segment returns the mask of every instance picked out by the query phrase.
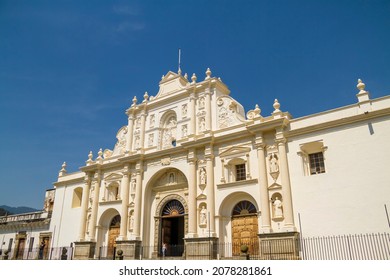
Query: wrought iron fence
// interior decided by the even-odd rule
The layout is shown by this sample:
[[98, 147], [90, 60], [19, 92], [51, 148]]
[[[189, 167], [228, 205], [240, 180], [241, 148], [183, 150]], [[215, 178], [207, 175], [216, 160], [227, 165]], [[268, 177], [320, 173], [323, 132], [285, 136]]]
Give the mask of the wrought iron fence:
[[[317, 260], [390, 260], [390, 233], [374, 233], [370, 234], [363, 234], [345, 235], [321, 237], [309, 237], [293, 239], [262, 240], [259, 242], [254, 242], [249, 244], [237, 243], [214, 243], [210, 242], [210, 246], [197, 244], [168, 246], [164, 257], [161, 250], [155, 246], [142, 245], [135, 259], [186, 259], [191, 249], [191, 259], [219, 259], [223, 260], [232, 259], [242, 259], [241, 250], [241, 245], [246, 245], [248, 249], [249, 259], [267, 259], [271, 260], [286, 259]], [[50, 248], [43, 253], [37, 248], [30, 250], [27, 248], [18, 252], [11, 251], [7, 255], [7, 259], [35, 260], [33, 259], [56, 260], [64, 259], [69, 260], [73, 259], [74, 247], [59, 247], [57, 248]], [[96, 252], [95, 259], [107, 260], [108, 259], [115, 259], [115, 248], [108, 249], [108, 247], [99, 247], [94, 251]], [[4, 251], [1, 256], [4, 257]]]
[[322, 237], [309, 237], [301, 239], [301, 258], [305, 260], [390, 260], [390, 233], [374, 233], [372, 234], [364, 234], [346, 235]]
[[0, 259], [27, 260], [71, 260], [73, 259], [73, 247], [53, 247], [43, 251], [37, 248], [29, 249], [27, 248], [16, 251], [16, 249], [6, 253], [4, 250], [0, 255]]

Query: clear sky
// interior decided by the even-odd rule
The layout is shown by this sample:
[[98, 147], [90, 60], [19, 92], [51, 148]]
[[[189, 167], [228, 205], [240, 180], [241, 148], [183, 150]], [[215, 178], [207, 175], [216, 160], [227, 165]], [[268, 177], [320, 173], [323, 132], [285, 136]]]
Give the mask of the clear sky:
[[293, 1], [263, 0], [217, 1], [213, 0], [181, 1], [10, 1], [0, 1], [0, 205], [43, 207], [44, 191], [51, 188], [64, 161], [68, 164], [67, 172], [74, 172], [84, 165], [90, 150], [96, 155], [99, 148], [114, 148], [117, 130], [128, 122], [125, 113], [135, 95], [141, 100], [145, 90], [151, 95], [157, 95], [160, 78], [170, 70], [177, 72], [178, 48], [182, 50], [182, 71], [197, 75], [199, 80], [204, 78], [207, 67], [211, 68], [212, 76], [221, 77], [231, 90], [231, 96], [241, 103], [247, 112], [258, 103], [265, 117], [272, 112], [273, 99], [278, 98], [282, 111], [289, 111], [295, 118], [357, 102], [357, 79], [362, 78], [373, 99], [390, 94], [390, 1], [297, 0]]

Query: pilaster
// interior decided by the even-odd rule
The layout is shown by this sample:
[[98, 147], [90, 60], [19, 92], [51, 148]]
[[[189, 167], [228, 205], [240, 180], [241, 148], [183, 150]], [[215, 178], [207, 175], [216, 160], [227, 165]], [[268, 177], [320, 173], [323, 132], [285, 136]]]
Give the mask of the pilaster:
[[215, 236], [215, 201], [214, 178], [214, 160], [213, 147], [214, 146], [210, 145], [205, 148], [205, 155], [207, 175], [206, 187], [207, 201], [207, 210], [209, 214], [209, 226], [208, 224], [209, 231], [209, 235], [213, 237]]
[[121, 217], [120, 234], [118, 240], [126, 240], [127, 238], [128, 213], [129, 195], [129, 178], [130, 174], [128, 165], [125, 165], [125, 166], [122, 173], [123, 175], [121, 182], [121, 196], [122, 200], [121, 211]]
[[101, 174], [100, 169], [95, 175], [94, 181], [93, 194], [92, 201], [91, 218], [89, 223], [89, 227], [88, 231], [89, 233], [88, 239], [93, 242], [96, 241], [96, 231], [97, 215], [99, 199], [100, 186], [101, 182]]
[[88, 206], [89, 193], [92, 180], [91, 178], [92, 174], [86, 174], [85, 179], [85, 183], [82, 194], [81, 213], [79, 231], [78, 241], [83, 241], [85, 240], [86, 228], [86, 222]]
[[136, 186], [134, 211], [134, 215], [135, 219], [134, 221], [133, 236], [134, 234], [133, 239], [137, 240], [141, 239], [140, 235], [141, 215], [142, 217], [141, 209], [142, 211], [141, 205], [142, 207], [142, 177], [143, 169], [142, 167], [143, 163], [142, 161], [137, 164], [138, 165], [136, 171]]
[[286, 147], [286, 140], [283, 134], [282, 128], [276, 130], [276, 138], [275, 140], [278, 146], [280, 161], [280, 167], [282, 187], [283, 197], [283, 201], [284, 219], [285, 217], [284, 224], [284, 231], [295, 232], [296, 230], [294, 223], [293, 213], [292, 198], [290, 179], [287, 154]]
[[260, 226], [260, 233], [268, 233], [272, 231], [271, 226], [271, 221], [269, 203], [268, 184], [268, 180], [266, 167], [265, 146], [262, 135], [257, 137], [256, 142], [257, 153], [258, 157], [259, 175], [260, 199], [261, 203], [260, 204], [261, 210], [262, 222]]
[[188, 209], [189, 207], [188, 224], [189, 224], [188, 233], [186, 237], [196, 237], [197, 235], [197, 207], [196, 203], [197, 187], [196, 164], [196, 150], [194, 149], [190, 149], [188, 153], [189, 174], [188, 187], [189, 191], [188, 198]]

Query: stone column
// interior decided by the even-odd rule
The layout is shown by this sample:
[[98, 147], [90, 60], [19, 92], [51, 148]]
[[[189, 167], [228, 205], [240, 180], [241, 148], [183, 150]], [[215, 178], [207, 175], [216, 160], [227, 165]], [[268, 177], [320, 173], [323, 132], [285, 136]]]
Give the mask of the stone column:
[[147, 116], [145, 109], [146, 111], [146, 104], [144, 104], [144, 107], [141, 114], [141, 124], [140, 141], [140, 148], [143, 150], [145, 146], [145, 130], [146, 114]]
[[206, 131], [211, 131], [211, 114], [212, 116], [211, 109], [211, 97], [210, 88], [206, 88], [205, 92], [206, 114], [205, 118], [206, 126]]
[[95, 242], [96, 240], [96, 231], [97, 215], [99, 199], [100, 188], [101, 180], [101, 174], [99, 170], [95, 175], [96, 176], [94, 184], [94, 189], [91, 213], [91, 219], [89, 223], [89, 230], [88, 228], [89, 235], [88, 237], [90, 241]]
[[129, 195], [129, 168], [126, 164], [122, 173], [123, 175], [121, 182], [121, 196], [122, 200], [121, 213], [121, 218], [120, 231], [119, 240], [126, 240], [127, 238], [128, 213]]
[[88, 208], [89, 192], [91, 184], [91, 178], [89, 173], [85, 177], [85, 183], [82, 194], [81, 213], [81, 217], [79, 231], [79, 235], [78, 240], [80, 241], [85, 241], [86, 225], [87, 212]]
[[207, 175], [206, 187], [207, 203], [207, 210], [210, 214], [210, 218], [208, 227], [210, 231], [210, 236], [214, 237], [215, 235], [215, 211], [214, 178], [214, 161], [213, 148], [210, 144], [210, 146], [206, 147], [205, 152], [206, 165]]
[[127, 134], [126, 149], [127, 152], [131, 152], [132, 150], [133, 133], [134, 131], [134, 120], [135, 120], [133, 111], [132, 110], [129, 114], [128, 119], [128, 130]]
[[189, 105], [190, 121], [189, 134], [191, 135], [195, 135], [196, 133], [196, 104], [195, 92], [192, 92], [190, 95], [189, 99], [190, 103]]
[[268, 178], [266, 166], [265, 147], [262, 136], [258, 137], [256, 145], [258, 158], [259, 174], [260, 199], [260, 204], [262, 220], [262, 223], [260, 227], [260, 233], [271, 233], [271, 227], [270, 208], [269, 204], [268, 183]]
[[284, 230], [288, 232], [297, 231], [294, 224], [293, 211], [292, 200], [290, 180], [287, 155], [286, 148], [286, 140], [281, 134], [277, 132], [277, 137], [276, 142], [278, 146], [279, 154], [280, 169], [282, 186], [283, 198], [283, 203], [284, 219], [285, 217], [284, 224]]
[[141, 219], [142, 207], [141, 209], [142, 203], [142, 174], [143, 170], [142, 169], [142, 165], [143, 163], [141, 162], [139, 167], [136, 171], [136, 184], [135, 201], [134, 218], [135, 216], [133, 231], [134, 236], [136, 240], [140, 240], [140, 231]]
[[195, 149], [191, 149], [188, 154], [189, 170], [188, 187], [189, 191], [188, 198], [188, 205], [189, 209], [188, 218], [188, 222], [189, 226], [188, 231], [188, 238], [193, 238], [197, 236], [197, 207], [196, 203], [197, 187], [196, 164]]

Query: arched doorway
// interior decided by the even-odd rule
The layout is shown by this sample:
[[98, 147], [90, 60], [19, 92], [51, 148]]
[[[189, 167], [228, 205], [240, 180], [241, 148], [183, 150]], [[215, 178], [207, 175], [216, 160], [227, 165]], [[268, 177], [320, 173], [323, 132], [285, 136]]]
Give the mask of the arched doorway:
[[[173, 200], [168, 201], [163, 208], [161, 215], [161, 227], [159, 241], [159, 248], [162, 248], [164, 243], [166, 244], [166, 251], [165, 256], [182, 256], [184, 249], [184, 234], [185, 230], [184, 219], [185, 210], [181, 202], [175, 199], [171, 199]], [[162, 251], [160, 249], [160, 255], [162, 255]]]
[[232, 244], [233, 256], [236, 256], [240, 254], [240, 247], [243, 245], [247, 245], [249, 248], [249, 254], [257, 254], [259, 249], [258, 236], [257, 237], [258, 229], [258, 225], [257, 210], [255, 206], [250, 202], [246, 200], [242, 200], [235, 205], [232, 211], [231, 223], [232, 227]]
[[108, 232], [108, 240], [107, 255], [107, 259], [114, 259], [116, 251], [116, 240], [119, 235], [120, 231], [120, 227], [121, 219], [120, 215], [116, 215], [111, 221]]

